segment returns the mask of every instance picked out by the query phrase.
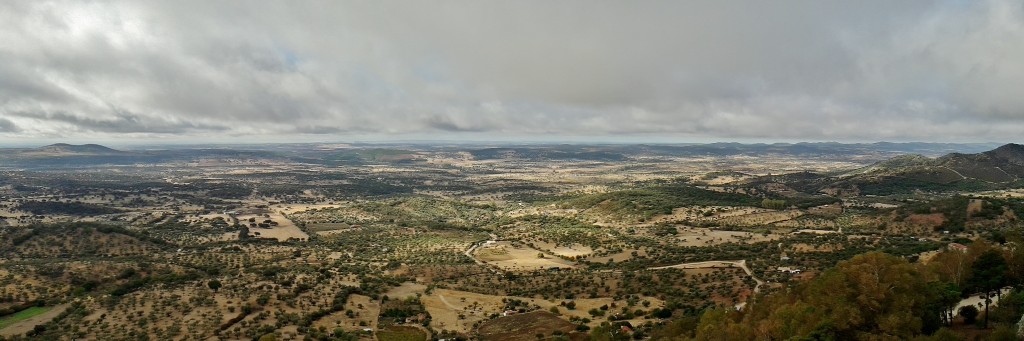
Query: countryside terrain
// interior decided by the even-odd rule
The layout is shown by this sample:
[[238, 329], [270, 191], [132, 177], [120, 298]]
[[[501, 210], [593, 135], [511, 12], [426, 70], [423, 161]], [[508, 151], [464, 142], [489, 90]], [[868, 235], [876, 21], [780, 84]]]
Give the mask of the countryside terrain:
[[1024, 233], [1024, 146], [1016, 144], [836, 143], [758, 144], [719, 143], [684, 145], [622, 145], [304, 144], [112, 147], [64, 144], [0, 150], [0, 340], [666, 340], [902, 340], [1015, 339], [1024, 309]]

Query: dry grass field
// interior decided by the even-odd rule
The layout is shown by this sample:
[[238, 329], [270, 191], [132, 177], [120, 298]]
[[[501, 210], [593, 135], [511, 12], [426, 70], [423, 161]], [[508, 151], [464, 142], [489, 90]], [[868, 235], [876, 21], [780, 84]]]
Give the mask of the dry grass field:
[[[504, 300], [518, 300], [545, 311], [557, 306], [562, 315], [567, 317], [572, 316], [580, 318], [592, 318], [588, 311], [592, 309], [597, 309], [603, 306], [626, 306], [626, 302], [622, 300], [617, 301], [609, 297], [571, 300], [577, 306], [572, 310], [560, 306], [561, 300], [547, 300], [535, 298], [479, 294], [471, 292], [438, 288], [433, 290], [430, 294], [423, 294], [421, 300], [425, 308], [430, 314], [433, 320], [431, 326], [438, 330], [445, 329], [465, 333], [471, 332], [477, 322], [487, 321], [492, 316], [496, 314], [502, 314], [505, 305]], [[422, 287], [412, 283], [405, 283], [397, 290], [405, 294], [415, 294], [415, 289]], [[651, 309], [665, 306], [664, 302], [656, 298], [650, 297], [642, 297], [643, 301], [648, 301]], [[591, 322], [590, 326], [597, 326], [602, 321], [598, 319]], [[636, 323], [643, 323], [642, 318], [631, 322]], [[394, 289], [389, 294], [396, 293]]]
[[486, 320], [490, 314], [501, 313], [504, 305], [502, 299], [506, 297], [443, 289], [436, 289], [429, 295], [425, 295], [421, 299], [426, 309], [430, 314], [433, 320], [431, 324], [437, 329], [445, 329], [465, 333], [472, 331], [475, 323]]
[[575, 325], [556, 316], [548, 312], [542, 311], [533, 312], [508, 316], [495, 319], [482, 324], [478, 331], [482, 340], [491, 341], [532, 341], [538, 339], [537, 335], [551, 336], [556, 331], [562, 334], [567, 334], [575, 330]]
[[514, 245], [514, 243], [503, 241], [482, 246], [476, 250], [473, 255], [479, 260], [491, 265], [507, 270], [516, 271], [526, 271], [556, 268], [572, 268], [577, 267], [575, 263], [542, 252], [542, 251], [522, 245]]
[[579, 244], [565, 245], [556, 245], [555, 243], [545, 242], [532, 242], [533, 245], [547, 252], [564, 257], [582, 257], [594, 253], [594, 249], [589, 246]]
[[409, 297], [414, 297], [418, 294], [422, 295], [425, 291], [427, 287], [426, 285], [410, 282], [403, 282], [400, 286], [396, 287], [390, 289], [386, 294], [389, 298], [398, 299], [403, 299]]
[[728, 243], [754, 243], [781, 239], [780, 235], [772, 233], [767, 234], [751, 232], [735, 231], [714, 230], [706, 228], [681, 228], [675, 237], [682, 246], [710, 246]]
[[[367, 328], [376, 330], [381, 307], [379, 302], [363, 295], [354, 294], [349, 296], [344, 310], [328, 315], [315, 322], [313, 326], [318, 327], [322, 326], [330, 330], [339, 327], [348, 332], [357, 332]], [[347, 310], [351, 310], [354, 317], [348, 317]]]
[[239, 215], [237, 218], [242, 224], [248, 223], [251, 218], [254, 222], [248, 224], [258, 224], [267, 220], [277, 223], [277, 225], [268, 228], [258, 227], [250, 227], [250, 234], [262, 238], [271, 238], [280, 241], [284, 241], [289, 239], [308, 240], [309, 236], [295, 225], [292, 221], [280, 214], [276, 213], [267, 213], [262, 215], [256, 214]]
[[382, 341], [424, 341], [428, 339], [428, 337], [424, 331], [418, 328], [410, 326], [390, 326], [382, 330], [377, 332], [376, 335], [377, 340]]

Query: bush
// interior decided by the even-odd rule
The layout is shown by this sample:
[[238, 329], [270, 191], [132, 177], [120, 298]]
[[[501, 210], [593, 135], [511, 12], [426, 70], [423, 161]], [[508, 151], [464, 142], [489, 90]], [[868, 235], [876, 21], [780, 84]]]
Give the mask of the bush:
[[978, 308], [970, 305], [962, 307], [958, 310], [958, 314], [964, 318], [965, 324], [974, 324], [979, 314]]

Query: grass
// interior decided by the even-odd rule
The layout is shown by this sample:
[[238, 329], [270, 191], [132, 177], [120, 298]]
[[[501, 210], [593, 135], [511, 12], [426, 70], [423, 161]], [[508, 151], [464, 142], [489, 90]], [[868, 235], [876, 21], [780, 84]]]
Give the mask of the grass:
[[0, 329], [7, 327], [16, 323], [45, 313], [52, 309], [54, 307], [31, 307], [29, 308], [10, 315], [4, 317], [0, 317]]
[[314, 223], [306, 225], [308, 229], [312, 232], [332, 231], [337, 230], [347, 229], [351, 227], [351, 225], [344, 223]]
[[481, 324], [478, 330], [483, 340], [516, 341], [530, 341], [537, 340], [536, 334], [543, 334], [547, 336], [554, 335], [554, 331], [559, 331], [564, 334], [571, 332], [575, 329], [575, 325], [552, 314], [546, 311], [536, 311], [532, 312], [494, 319]]
[[379, 341], [426, 341], [426, 335], [420, 330], [418, 328], [405, 326], [392, 326], [376, 333]]

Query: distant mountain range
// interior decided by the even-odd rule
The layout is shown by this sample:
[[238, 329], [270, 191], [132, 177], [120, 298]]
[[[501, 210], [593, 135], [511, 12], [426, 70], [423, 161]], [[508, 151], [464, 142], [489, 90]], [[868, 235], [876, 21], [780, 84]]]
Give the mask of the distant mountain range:
[[[35, 148], [0, 148], [0, 168], [19, 168], [88, 167], [96, 165], [126, 165], [220, 159], [247, 160], [270, 160], [327, 165], [370, 163], [419, 162], [417, 155], [424, 153], [466, 152], [476, 160], [499, 159], [542, 161], [568, 161], [623, 162], [637, 158], [658, 157], [719, 157], [736, 156], [769, 157], [773, 156], [843, 160], [856, 160], [861, 163], [880, 162], [838, 178], [842, 180], [860, 181], [885, 177], [902, 177], [934, 183], [950, 183], [965, 179], [975, 179], [981, 182], [1001, 183], [1013, 181], [1024, 176], [1020, 162], [1020, 145], [1012, 144], [993, 149], [999, 145], [991, 144], [896, 143], [883, 142], [851, 144], [821, 142], [807, 143], [743, 144], [739, 143], [685, 144], [593, 144], [481, 145], [377, 144], [354, 144], [339, 148], [324, 148], [316, 144], [181, 146], [156, 149], [122, 151], [95, 144], [76, 145], [61, 143]], [[817, 178], [816, 186], [824, 186], [824, 178]], [[837, 174], [828, 174], [829, 179], [836, 180]]]
[[58, 143], [37, 148], [28, 152], [48, 153], [60, 155], [67, 155], [71, 154], [80, 155], [111, 155], [124, 154], [127, 153], [97, 144], [92, 144], [74, 145], [62, 143]]

